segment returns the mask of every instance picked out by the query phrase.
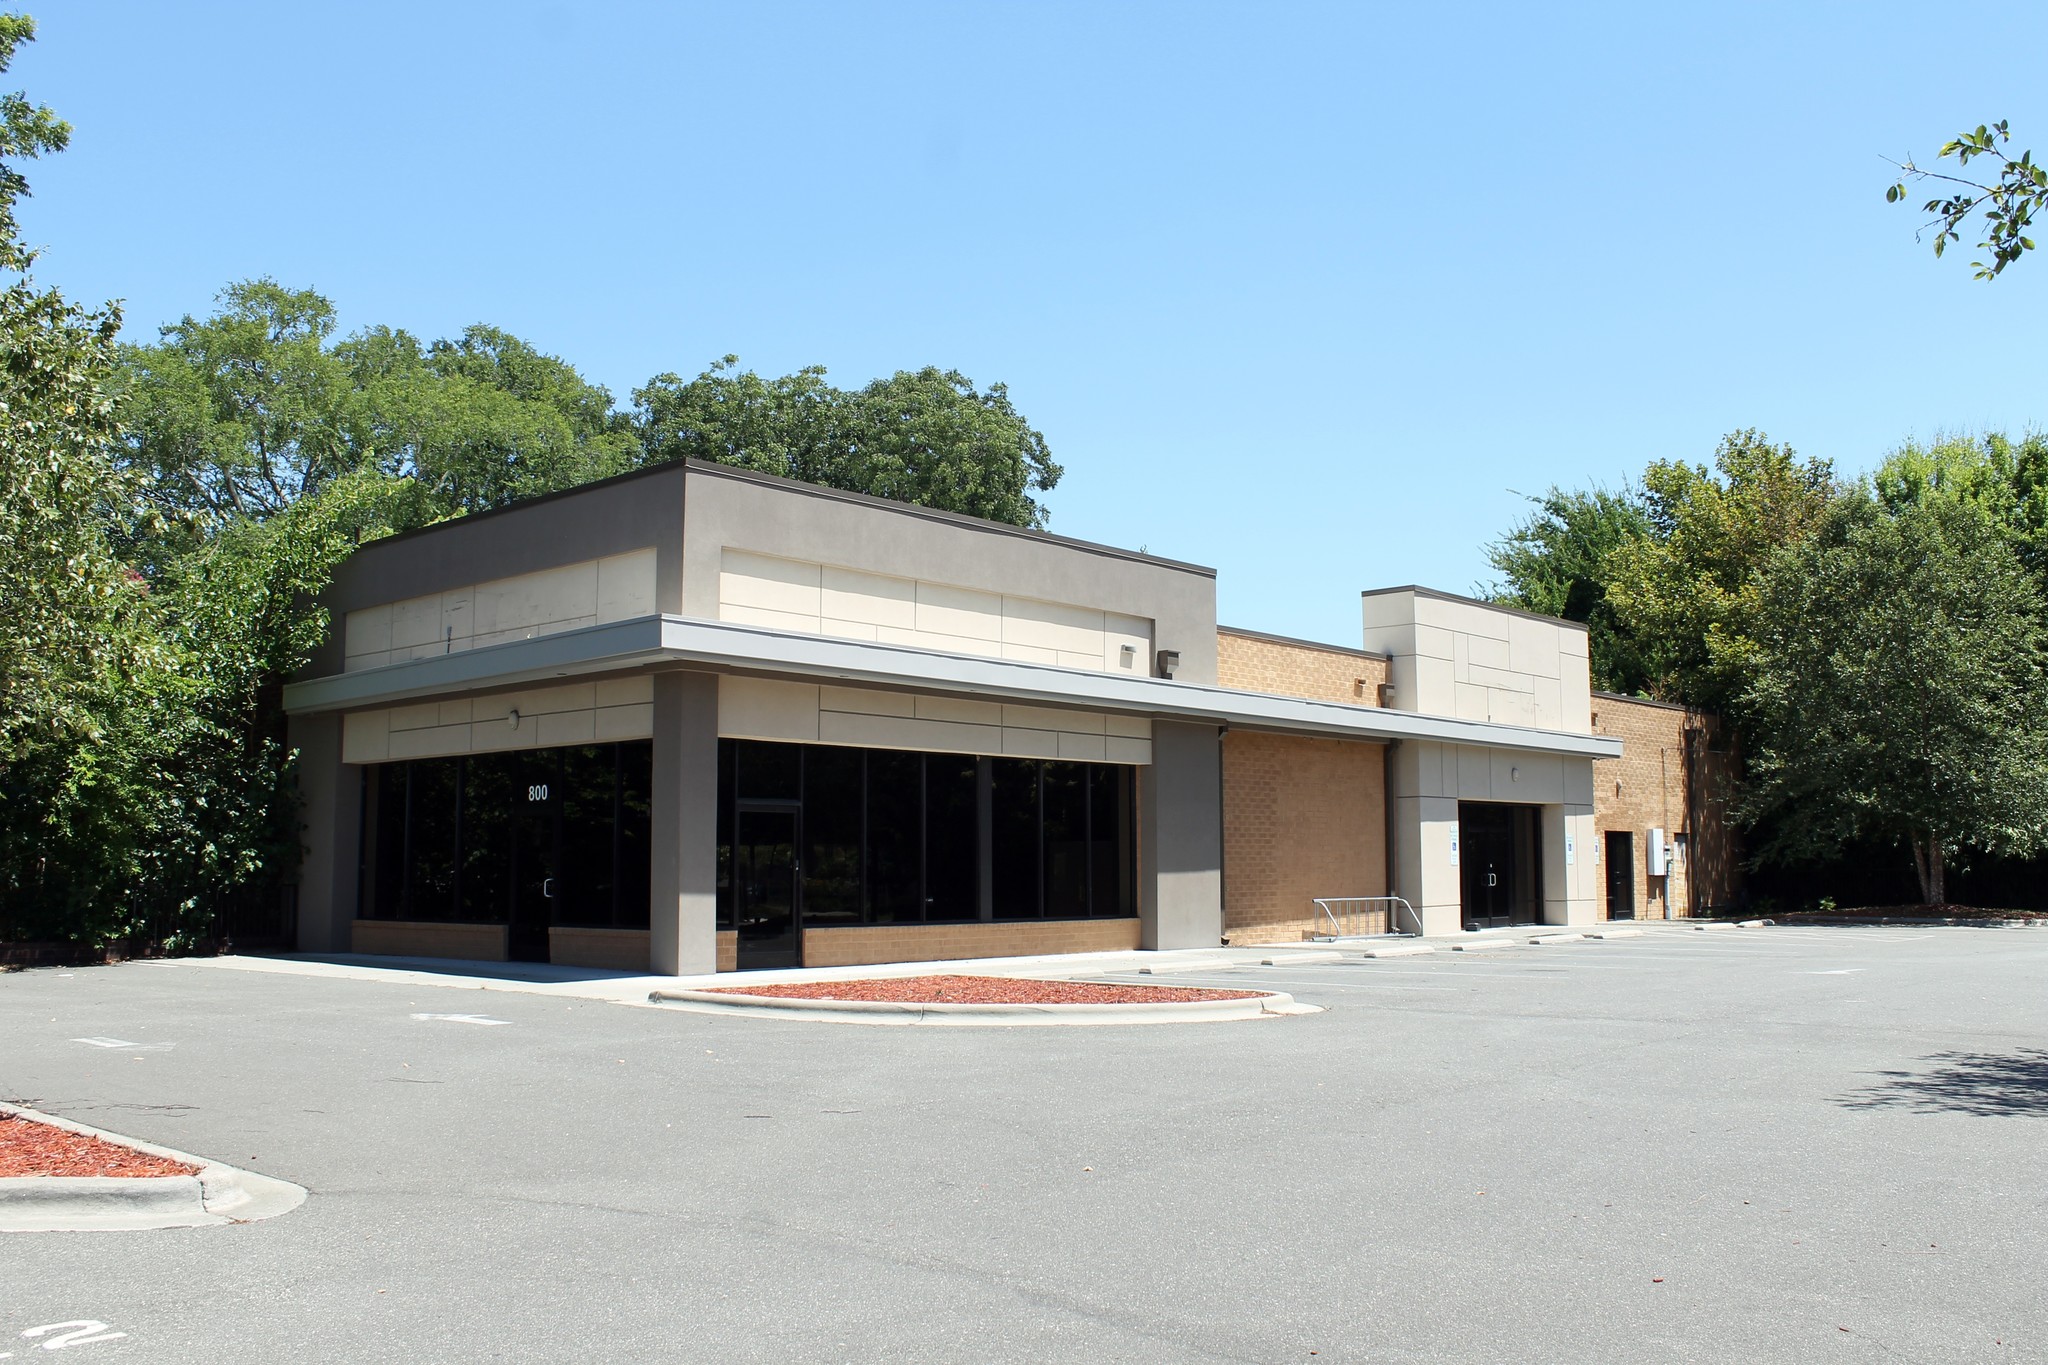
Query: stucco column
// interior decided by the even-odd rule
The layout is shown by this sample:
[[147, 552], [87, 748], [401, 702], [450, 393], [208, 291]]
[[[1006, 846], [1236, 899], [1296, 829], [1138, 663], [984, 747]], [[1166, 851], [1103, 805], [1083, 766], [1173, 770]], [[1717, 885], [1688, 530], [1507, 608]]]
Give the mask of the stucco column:
[[654, 674], [652, 738], [650, 958], [653, 972], [668, 975], [708, 974], [716, 971], [716, 891], [718, 678], [711, 674], [677, 671]]
[[357, 901], [361, 806], [361, 767], [341, 762], [341, 720], [337, 714], [294, 716], [288, 722], [288, 741], [298, 751], [297, 780], [301, 803], [301, 854], [297, 908], [296, 942], [300, 952], [350, 952]]
[[[1455, 754], [1451, 755], [1452, 775], [1446, 779], [1446, 746], [1434, 742], [1407, 740], [1395, 745], [1388, 767], [1388, 804], [1393, 852], [1394, 885], [1390, 893], [1407, 899], [1416, 910], [1427, 936], [1455, 934], [1463, 930], [1462, 887], [1457, 848], [1458, 801], [1455, 786]], [[1403, 918], [1401, 928], [1413, 927]]]
[[1543, 886], [1542, 890], [1543, 922], [1549, 925], [1587, 926], [1598, 921], [1598, 874], [1593, 852], [1594, 814], [1591, 805], [1542, 805], [1539, 834], [1542, 845]]
[[1149, 950], [1218, 946], [1222, 936], [1222, 795], [1221, 732], [1217, 726], [1154, 720], [1151, 763], [1140, 770], [1141, 880], [1139, 902], [1141, 946]]

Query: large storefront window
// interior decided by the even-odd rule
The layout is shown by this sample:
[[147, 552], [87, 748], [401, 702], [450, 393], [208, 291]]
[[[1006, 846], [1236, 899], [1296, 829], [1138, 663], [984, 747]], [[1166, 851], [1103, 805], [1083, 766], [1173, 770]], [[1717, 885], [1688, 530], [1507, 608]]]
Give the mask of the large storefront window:
[[646, 929], [649, 913], [651, 742], [635, 742], [396, 762], [374, 766], [365, 776], [360, 916], [367, 918], [504, 924], [544, 935], [548, 926]]
[[[725, 740], [720, 743], [718, 925], [723, 929], [773, 924], [778, 935], [802, 927], [1131, 916], [1134, 912], [1135, 770], [1126, 766]], [[778, 848], [793, 838], [795, 906], [784, 907]], [[773, 895], [773, 911], [752, 901]]]

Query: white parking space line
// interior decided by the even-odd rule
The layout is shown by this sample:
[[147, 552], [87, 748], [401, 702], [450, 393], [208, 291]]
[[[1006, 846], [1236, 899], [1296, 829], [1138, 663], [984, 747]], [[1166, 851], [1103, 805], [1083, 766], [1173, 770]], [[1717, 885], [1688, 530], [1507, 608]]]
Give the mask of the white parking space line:
[[412, 1013], [409, 1018], [416, 1021], [431, 1021], [464, 1023], [488, 1026], [507, 1026], [512, 1022], [478, 1014], [436, 1013]]
[[146, 1044], [131, 1042], [115, 1038], [95, 1036], [91, 1037], [74, 1038], [70, 1041], [104, 1049], [154, 1052], [173, 1050], [177, 1044], [171, 1042], [161, 1042]]

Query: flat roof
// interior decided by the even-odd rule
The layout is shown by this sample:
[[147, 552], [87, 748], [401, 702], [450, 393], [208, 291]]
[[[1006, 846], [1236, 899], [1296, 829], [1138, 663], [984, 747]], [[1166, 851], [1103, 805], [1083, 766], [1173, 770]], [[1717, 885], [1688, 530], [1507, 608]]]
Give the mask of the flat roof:
[[364, 542], [358, 550], [428, 535], [454, 525], [467, 524], [533, 508], [635, 480], [681, 471], [771, 487], [795, 494], [877, 507], [899, 514], [985, 532], [1033, 540], [1095, 554], [1147, 564], [1215, 579], [1217, 572], [1214, 568], [969, 515], [812, 483], [735, 466], [693, 459], [663, 461], [613, 476], [530, 497]]
[[1589, 628], [1583, 623], [1468, 596], [1412, 584], [1362, 591], [1361, 598], [1407, 592], [1424, 597], [1476, 606], [1489, 610], [1585, 631]]

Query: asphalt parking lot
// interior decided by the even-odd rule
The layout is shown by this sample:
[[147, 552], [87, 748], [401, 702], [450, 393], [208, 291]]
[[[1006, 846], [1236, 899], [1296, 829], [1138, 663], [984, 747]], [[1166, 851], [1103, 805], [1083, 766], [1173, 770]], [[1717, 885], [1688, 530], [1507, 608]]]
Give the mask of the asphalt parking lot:
[[306, 1205], [271, 1222], [176, 1232], [14, 1235], [0, 1241], [0, 1359], [41, 1359], [51, 1323], [103, 1323], [102, 1339], [66, 1347], [83, 1362], [876, 1361], [1964, 1361], [2048, 1359], [2048, 930], [1780, 928], [1712, 933], [1657, 928], [1638, 939], [1118, 979], [1283, 988], [1324, 1013], [1251, 1022], [1038, 1029], [885, 1028], [715, 1017], [556, 996], [150, 963], [0, 976], [0, 1097], [308, 1186]]

